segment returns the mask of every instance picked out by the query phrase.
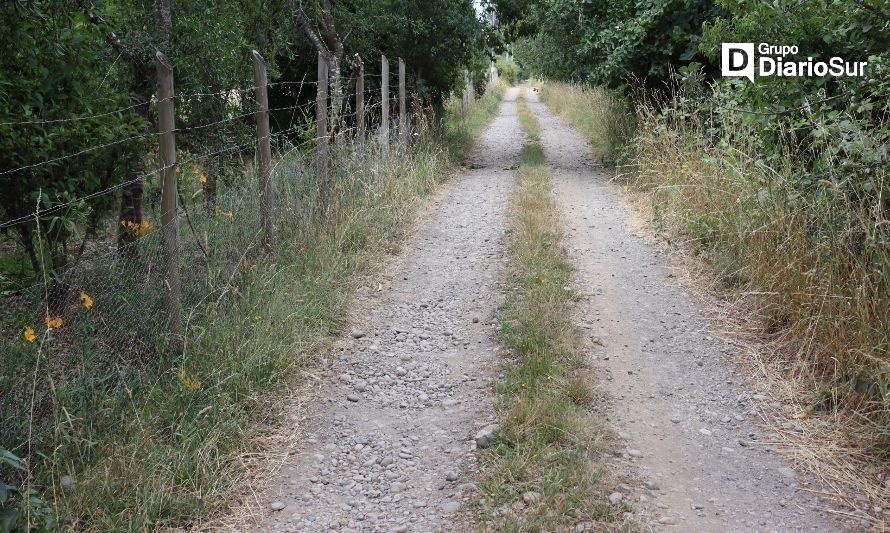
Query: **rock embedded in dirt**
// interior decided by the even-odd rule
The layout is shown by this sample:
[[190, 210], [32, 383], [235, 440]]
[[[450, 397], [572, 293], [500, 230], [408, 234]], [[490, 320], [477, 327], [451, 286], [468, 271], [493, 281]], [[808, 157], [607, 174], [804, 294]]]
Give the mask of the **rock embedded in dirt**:
[[533, 491], [527, 491], [522, 494], [522, 501], [527, 505], [531, 505], [537, 503], [541, 498], [541, 494], [537, 492]]
[[452, 470], [452, 471], [447, 472], [445, 477], [447, 481], [455, 481], [458, 479], [459, 475], [457, 472]]
[[627, 452], [628, 455], [635, 458], [641, 458], [643, 457], [643, 453], [639, 450], [635, 449], [628, 449]]
[[273, 511], [280, 511], [284, 509], [285, 509], [286, 505], [281, 501], [275, 501], [270, 504], [270, 509]]
[[664, 525], [676, 525], [677, 523], [676, 519], [672, 517], [668, 516], [663, 516], [658, 519], [658, 523]]
[[360, 396], [358, 394], [354, 393], [349, 393], [347, 396], [347, 400], [351, 402], [357, 402], [360, 400]]
[[622, 493], [618, 492], [613, 492], [613, 493], [609, 495], [608, 499], [612, 505], [616, 505], [620, 504], [623, 500], [624, 499], [624, 495]]
[[477, 448], [483, 449], [489, 447], [493, 442], [500, 428], [500, 424], [492, 424], [483, 428], [478, 432], [476, 434], [474, 438]]
[[353, 329], [350, 334], [352, 338], [357, 339], [363, 338], [367, 335], [365, 331], [358, 329]]
[[460, 508], [461, 502], [450, 500], [442, 504], [441, 509], [443, 513], [447, 514], [451, 514], [457, 512]]

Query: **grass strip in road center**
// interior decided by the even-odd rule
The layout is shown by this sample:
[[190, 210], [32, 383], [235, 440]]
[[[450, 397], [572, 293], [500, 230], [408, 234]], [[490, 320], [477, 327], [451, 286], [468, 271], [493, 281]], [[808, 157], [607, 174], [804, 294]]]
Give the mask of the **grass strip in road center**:
[[510, 266], [509, 291], [499, 312], [500, 338], [504, 346], [503, 379], [497, 384], [500, 431], [492, 446], [483, 452], [485, 466], [481, 488], [485, 494], [482, 504], [483, 527], [501, 531], [568, 530], [588, 521], [591, 528], [616, 527], [620, 509], [598, 499], [601, 468], [598, 460], [605, 433], [592, 408], [595, 396], [584, 364], [581, 333], [571, 319], [574, 294], [569, 287], [573, 271], [561, 242], [562, 229], [539, 136], [539, 124], [520, 97], [518, 118], [528, 139], [521, 153], [510, 217]]

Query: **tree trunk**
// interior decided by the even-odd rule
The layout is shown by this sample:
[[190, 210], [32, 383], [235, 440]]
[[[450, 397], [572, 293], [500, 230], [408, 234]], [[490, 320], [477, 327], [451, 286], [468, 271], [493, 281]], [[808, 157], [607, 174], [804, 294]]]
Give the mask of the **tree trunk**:
[[[144, 180], [139, 175], [143, 170], [140, 156], [136, 156], [137, 161], [133, 165], [136, 169], [135, 175], [126, 186], [122, 189], [118, 228], [118, 249], [121, 254], [132, 259], [138, 258], [140, 252], [136, 246], [129, 246], [141, 235], [144, 218], [143, 206]], [[155, 82], [153, 72], [141, 58], [131, 54], [126, 54], [133, 70], [133, 79], [131, 83], [131, 91], [143, 103], [135, 108], [135, 112], [155, 129], [157, 129], [150, 116], [149, 105]], [[156, 19], [161, 32], [164, 44], [168, 43], [172, 29], [172, 10], [170, 0], [156, 0]], [[112, 32], [108, 39], [114, 47], [124, 52], [124, 47]]]

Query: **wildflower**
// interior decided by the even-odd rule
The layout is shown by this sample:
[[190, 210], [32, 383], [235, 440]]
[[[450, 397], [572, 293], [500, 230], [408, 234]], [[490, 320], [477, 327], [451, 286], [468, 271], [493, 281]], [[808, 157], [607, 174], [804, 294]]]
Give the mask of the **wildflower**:
[[205, 174], [201, 174], [199, 178], [199, 180], [202, 185], [207, 183], [207, 179]]
[[141, 236], [151, 231], [154, 227], [150, 221], [146, 220], [139, 222], [129, 220], [121, 221], [121, 225], [130, 229], [134, 236]]
[[217, 203], [214, 207], [214, 215], [217, 216], [219, 215], [220, 211], [220, 205], [218, 204]]
[[59, 329], [62, 325], [63, 321], [61, 316], [57, 316], [53, 317], [49, 315], [45, 315], [45, 322], [48, 327], [54, 329]]
[[85, 309], [91, 309], [94, 303], [92, 298], [86, 293], [81, 291], [80, 296], [81, 303]]
[[234, 214], [232, 211], [228, 211], [226, 214], [229, 220], [233, 220], [234, 216]]
[[30, 326], [25, 326], [24, 330], [23, 335], [24, 340], [30, 343], [34, 342], [36, 338], [35, 330]]
[[200, 389], [202, 384], [199, 380], [188, 377], [184, 369], [179, 371], [178, 375], [180, 379], [183, 384], [188, 390], [195, 391]]

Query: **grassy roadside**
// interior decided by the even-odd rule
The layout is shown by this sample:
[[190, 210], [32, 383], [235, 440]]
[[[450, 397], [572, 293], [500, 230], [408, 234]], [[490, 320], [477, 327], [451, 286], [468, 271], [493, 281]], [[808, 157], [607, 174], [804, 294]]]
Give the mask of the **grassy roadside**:
[[[278, 206], [279, 244], [271, 256], [259, 256], [252, 243], [256, 232], [210, 234], [213, 246], [233, 255], [235, 267], [227, 285], [214, 290], [188, 322], [184, 354], [146, 363], [129, 361], [130, 353], [115, 354], [115, 360], [102, 359], [98, 350], [84, 350], [47, 361], [44, 341], [14, 345], [20, 356], [2, 360], [0, 383], [40, 392], [33, 398], [18, 392], [2, 409], [3, 445], [23, 456], [34, 449], [22, 489], [34, 499], [4, 501], [27, 530], [67, 523], [72, 529], [92, 531], [140, 531], [190, 525], [216, 511], [233, 495], [264, 435], [277, 424], [278, 403], [318, 361], [316, 355], [341, 328], [354, 290], [398, 239], [415, 212], [419, 201], [449, 176], [498, 107], [502, 90], [496, 87], [463, 114], [451, 105], [441, 127], [421, 135], [413, 148], [397, 158], [374, 153], [359, 158], [349, 146], [334, 147], [331, 165], [333, 202], [323, 224], [311, 210], [314, 185], [301, 153], [284, 154], [276, 163], [274, 177]], [[3, 465], [0, 460], [0, 479], [9, 480], [21, 465]], [[233, 211], [227, 220], [255, 220], [255, 212]], [[103, 293], [95, 296], [97, 312], [106, 301]], [[253, 198], [253, 189], [246, 189], [245, 198]], [[17, 360], [30, 366], [10, 367]]]
[[[870, 510], [890, 506], [886, 465], [890, 452], [890, 329], [887, 311], [890, 307], [890, 249], [887, 245], [886, 201], [855, 192], [854, 185], [873, 192], [887, 189], [886, 169], [863, 174], [854, 163], [839, 157], [824, 162], [824, 178], [815, 179], [808, 167], [810, 155], [791, 143], [779, 156], [764, 153], [756, 132], [738, 114], [714, 115], [718, 127], [701, 119], [703, 102], [676, 94], [671, 108], [657, 109], [645, 103], [632, 110], [601, 89], [549, 82], [540, 91], [545, 104], [582, 132], [597, 152], [609, 160], [621, 159], [620, 178], [645, 200], [653, 225], [691, 258], [706, 285], [715, 287], [722, 299], [734, 307], [732, 323], [726, 329], [755, 356], [762, 382], [784, 407], [768, 413], [786, 446], [780, 449], [794, 462], [827, 481], [849, 505]], [[881, 154], [864, 135], [858, 139], [864, 156]], [[818, 114], [808, 126], [822, 132]]]
[[529, 140], [521, 151], [516, 190], [512, 201], [510, 253], [511, 265], [510, 290], [499, 313], [501, 339], [506, 349], [504, 368], [505, 379], [497, 385], [500, 432], [496, 441], [483, 455], [485, 466], [481, 488], [485, 495], [482, 518], [487, 529], [502, 531], [527, 531], [571, 529], [581, 522], [612, 523], [616, 521], [617, 510], [598, 498], [600, 444], [604, 434], [598, 419], [591, 411], [594, 395], [585, 374], [580, 333], [570, 318], [573, 294], [568, 288], [573, 272], [561, 243], [561, 227], [558, 211], [550, 189], [550, 179], [539, 139], [539, 125], [520, 97], [518, 118]]

